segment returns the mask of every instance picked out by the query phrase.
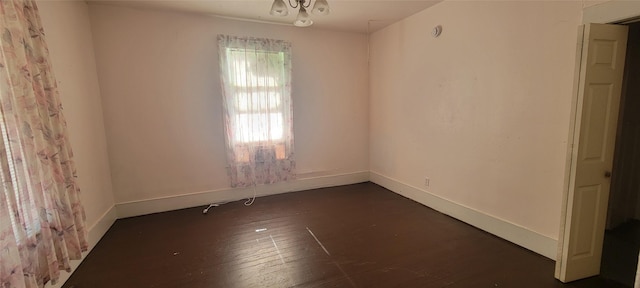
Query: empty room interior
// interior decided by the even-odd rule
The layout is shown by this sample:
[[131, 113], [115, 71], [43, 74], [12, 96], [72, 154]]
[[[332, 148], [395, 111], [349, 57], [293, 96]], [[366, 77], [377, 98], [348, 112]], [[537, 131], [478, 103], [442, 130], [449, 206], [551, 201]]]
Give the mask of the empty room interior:
[[[186, 0], [55, 0], [1, 0], [2, 49], [0, 93], [2, 147], [0, 169], [5, 184], [0, 206], [0, 284], [12, 287], [635, 287], [640, 243], [640, 120], [640, 81], [640, 2], [619, 0], [514, 1]], [[46, 105], [65, 109], [21, 113], [23, 107]], [[26, 97], [15, 75], [34, 80]], [[17, 41], [19, 30], [34, 42]]]

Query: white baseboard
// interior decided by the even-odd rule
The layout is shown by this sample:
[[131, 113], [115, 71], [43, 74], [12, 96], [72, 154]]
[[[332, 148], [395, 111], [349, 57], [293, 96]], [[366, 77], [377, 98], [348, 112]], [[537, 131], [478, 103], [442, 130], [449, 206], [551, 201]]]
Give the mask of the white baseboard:
[[420, 189], [391, 178], [387, 177], [372, 171], [370, 173], [370, 181], [408, 198], [483, 230], [544, 256], [550, 259], [554, 260], [557, 255], [557, 241], [553, 239], [518, 225], [481, 212], [440, 197]]
[[[370, 181], [401, 195], [495, 235], [553, 260], [557, 255], [557, 241], [553, 239], [523, 227], [464, 206], [375, 172], [363, 171], [352, 173], [317, 177], [303, 178], [288, 182], [257, 186], [257, 197], [299, 191], [352, 184]], [[104, 213], [99, 220], [90, 227], [88, 231], [89, 250], [83, 254], [83, 259], [95, 246], [115, 221], [116, 219], [167, 211], [205, 205], [212, 203], [221, 203], [239, 200], [252, 197], [254, 192], [252, 188], [235, 189], [229, 188], [167, 197], [119, 203]], [[57, 285], [46, 284], [46, 288], [60, 288], [72, 273], [62, 271]], [[82, 260], [72, 261], [72, 272], [79, 266]]]
[[49, 282], [44, 286], [47, 288], [61, 288], [71, 275], [73, 273], [95, 246], [117, 219], [117, 215], [115, 206], [113, 206], [103, 214], [88, 230], [88, 239], [87, 239], [89, 246], [87, 251], [82, 253], [82, 260], [71, 260], [71, 272], [60, 271], [60, 276], [56, 284], [54, 285]]
[[114, 224], [117, 219], [117, 211], [115, 206], [112, 206], [109, 210], [105, 212], [93, 226], [89, 228], [88, 236], [89, 248], [87, 253], [93, 249], [98, 242], [105, 234], [112, 225]]
[[[123, 218], [168, 211], [205, 205], [212, 203], [221, 203], [235, 201], [248, 198], [253, 196], [254, 192], [253, 188], [229, 188], [223, 189], [200, 192], [145, 200], [119, 203], [116, 204], [118, 218]], [[309, 178], [303, 178], [292, 181], [279, 183], [268, 185], [260, 185], [256, 187], [256, 197], [313, 189], [344, 185], [359, 183], [369, 181], [369, 171], [361, 171], [352, 173]]]

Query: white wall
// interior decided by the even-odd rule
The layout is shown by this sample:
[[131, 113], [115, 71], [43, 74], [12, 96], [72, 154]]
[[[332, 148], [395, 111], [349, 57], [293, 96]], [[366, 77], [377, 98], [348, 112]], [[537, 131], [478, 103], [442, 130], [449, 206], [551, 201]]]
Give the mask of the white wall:
[[57, 80], [66, 118], [78, 176], [78, 182], [81, 189], [81, 199], [85, 209], [90, 243], [92, 247], [115, 219], [115, 213], [109, 213], [114, 206], [109, 163], [107, 154], [106, 139], [100, 97], [100, 93], [90, 27], [88, 8], [86, 3], [78, 1], [59, 1], [51, 2], [39, 1], [38, 4], [52, 63]]
[[[373, 34], [371, 41], [370, 167], [373, 175], [378, 175], [437, 197], [525, 229], [544, 238], [557, 240], [564, 178], [578, 26], [580, 22], [583, 3], [579, 1], [445, 1]], [[430, 29], [439, 24], [444, 27], [440, 38], [431, 38]], [[547, 247], [547, 257], [555, 253], [554, 240]], [[430, 177], [430, 188], [424, 186], [425, 176]]]
[[[613, 1], [611, 0], [583, 0], [583, 8], [585, 8], [593, 6], [602, 4], [608, 2]], [[622, 1], [629, 1], [627, 0], [619, 0]]]
[[[367, 40], [365, 35], [233, 21], [197, 15], [90, 4], [75, 2], [42, 2], [40, 6], [75, 151], [89, 226], [95, 226], [115, 203], [126, 204], [206, 192], [229, 191], [226, 174], [216, 42], [217, 33], [283, 39], [293, 42], [295, 145], [300, 179], [313, 179], [368, 171], [443, 199], [551, 239], [557, 239], [571, 99], [577, 28], [582, 8], [594, 4], [586, 1], [542, 1], [494, 2], [446, 1], [371, 35], [371, 69], [367, 68]], [[432, 26], [443, 24], [443, 35], [436, 39], [429, 37]], [[431, 178], [431, 188], [423, 187], [425, 175]], [[96, 77], [96, 61], [100, 84]]]
[[115, 199], [117, 203], [133, 202], [195, 193], [228, 189], [222, 119], [221, 94], [219, 81], [216, 34], [225, 34], [282, 39], [292, 42], [294, 79], [293, 88], [295, 149], [299, 178], [337, 175], [368, 171], [368, 100], [366, 46], [366, 35], [234, 21], [198, 15], [91, 4], [90, 12], [102, 97]]

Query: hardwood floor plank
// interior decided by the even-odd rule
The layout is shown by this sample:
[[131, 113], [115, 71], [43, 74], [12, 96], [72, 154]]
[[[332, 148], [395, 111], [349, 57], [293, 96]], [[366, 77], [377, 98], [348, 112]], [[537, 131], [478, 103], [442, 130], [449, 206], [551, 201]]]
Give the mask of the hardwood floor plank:
[[65, 284], [65, 288], [139, 287], [508, 287], [624, 287], [600, 278], [593, 278], [564, 285], [553, 278], [554, 262], [539, 255], [405, 198], [372, 183], [362, 183], [258, 198], [252, 206], [245, 206], [243, 201], [228, 203], [211, 209], [207, 215], [202, 214], [203, 207], [199, 207], [118, 220]]

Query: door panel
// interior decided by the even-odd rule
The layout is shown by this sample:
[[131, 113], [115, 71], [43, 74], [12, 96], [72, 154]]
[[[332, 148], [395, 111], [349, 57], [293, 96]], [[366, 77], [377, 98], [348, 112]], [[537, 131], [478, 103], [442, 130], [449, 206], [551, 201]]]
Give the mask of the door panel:
[[599, 274], [610, 185], [610, 173], [612, 169], [615, 138], [620, 101], [628, 27], [619, 25], [591, 24], [585, 26], [578, 91], [577, 112], [574, 149], [577, 149], [577, 155], [571, 159], [572, 172], [569, 181], [567, 203], [565, 220], [558, 262], [560, 274], [556, 276], [562, 281], [567, 282]]
[[572, 239], [576, 243], [572, 243], [573, 249], [571, 255], [571, 259], [576, 260], [580, 258], [593, 256], [594, 249], [593, 245], [597, 233], [594, 228], [597, 222], [597, 213], [591, 212], [597, 209], [601, 190], [599, 185], [594, 185], [580, 188], [576, 192], [576, 215], [578, 216], [574, 227], [576, 236], [579, 236]]
[[609, 113], [612, 99], [611, 94], [612, 84], [591, 84], [589, 86], [585, 101], [583, 120], [584, 121], [583, 128], [586, 140], [581, 147], [583, 151], [579, 155], [583, 156], [582, 161], [587, 162], [595, 162], [600, 163], [605, 161], [607, 147], [606, 142], [609, 131], [607, 131], [609, 126], [610, 117]]

